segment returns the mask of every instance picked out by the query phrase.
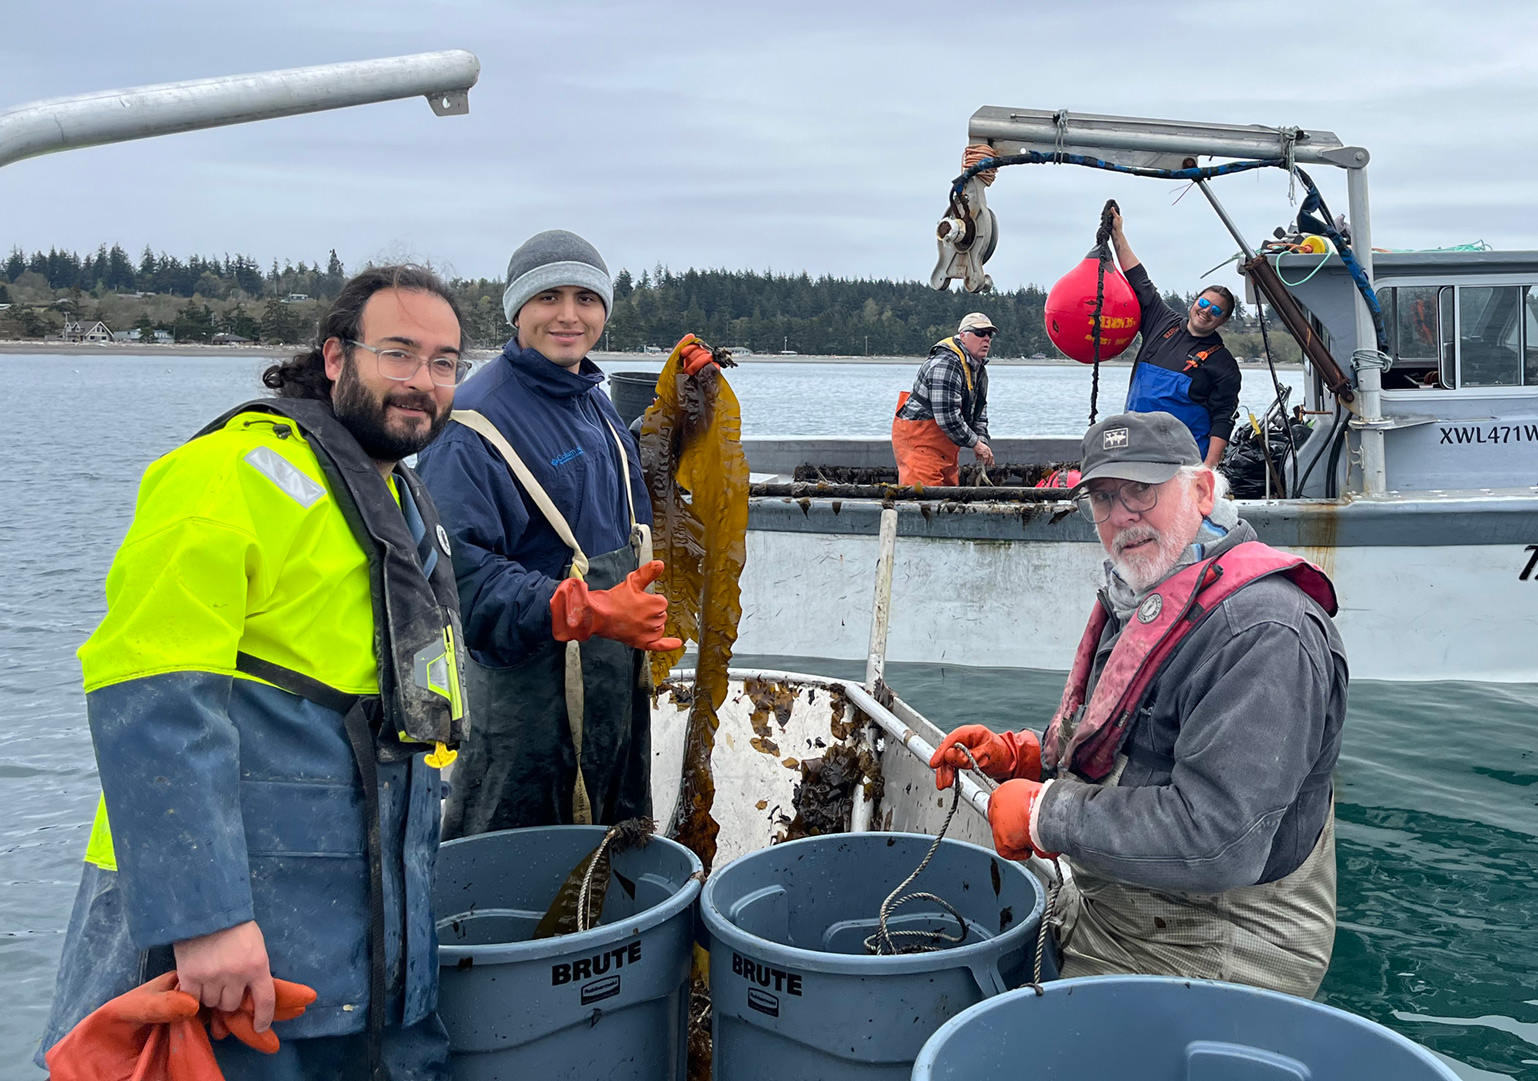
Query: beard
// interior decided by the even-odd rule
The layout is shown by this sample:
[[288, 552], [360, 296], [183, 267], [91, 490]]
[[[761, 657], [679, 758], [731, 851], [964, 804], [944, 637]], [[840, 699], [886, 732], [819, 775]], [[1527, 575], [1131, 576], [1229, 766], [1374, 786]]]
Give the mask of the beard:
[[[1109, 548], [1115, 570], [1136, 592], [1142, 593], [1166, 577], [1194, 539], [1200, 527], [1201, 515], [1194, 500], [1187, 500], [1169, 530], [1162, 532], [1144, 523], [1129, 526], [1112, 539]], [[1129, 547], [1149, 541], [1155, 542], [1153, 548], [1141, 547], [1134, 551], [1126, 551]]]
[[[448, 410], [440, 408], [433, 396], [426, 392], [391, 388], [378, 397], [358, 380], [354, 361], [348, 357], [333, 389], [332, 408], [334, 413], [348, 428], [368, 455], [378, 461], [395, 462], [414, 454], [426, 447], [444, 430], [450, 418]], [[402, 407], [421, 409], [428, 415], [429, 422], [425, 429], [391, 428], [386, 407], [392, 404]]]

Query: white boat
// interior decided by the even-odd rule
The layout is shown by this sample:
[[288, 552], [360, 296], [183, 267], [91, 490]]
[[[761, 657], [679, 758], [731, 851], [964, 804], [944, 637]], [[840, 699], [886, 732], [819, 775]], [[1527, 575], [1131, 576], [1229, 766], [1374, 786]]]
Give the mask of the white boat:
[[[1330, 391], [1331, 374], [1306, 355], [1303, 408], [1318, 419], [1308, 440], [1280, 465], [1286, 497], [1239, 501], [1239, 511], [1269, 544], [1310, 558], [1334, 578], [1343, 604], [1338, 620], [1357, 679], [1525, 682], [1538, 679], [1531, 643], [1538, 639], [1538, 252], [1371, 253], [1364, 149], [1343, 146], [1333, 134], [984, 108], [971, 118], [972, 142], [990, 138], [1001, 154], [1062, 152], [1127, 167], [1191, 167], [1197, 154], [1340, 165], [1347, 171], [1352, 236], [1359, 260], [1382, 305], [1387, 333], [1381, 350], [1369, 309], [1340, 255], [1284, 255], [1275, 260], [1314, 337], [1353, 366]], [[752, 503], [740, 651], [797, 656], [815, 639], [819, 656], [863, 657], [865, 596], [884, 502], [899, 508], [890, 657], [895, 660], [1067, 669], [1105, 559], [1091, 526], [1043, 493], [993, 500], [985, 489], [936, 497], [891, 490], [896, 464], [886, 439], [745, 439], [756, 486]], [[1077, 461], [1077, 440], [1027, 438], [991, 440], [998, 461], [1025, 465]], [[950, 250], [942, 238], [942, 266], [981, 283], [981, 253]], [[966, 187], [980, 221], [992, 222], [975, 181]], [[868, 480], [865, 489], [821, 483], [850, 475]], [[1117, 410], [1102, 396], [1102, 414]]]

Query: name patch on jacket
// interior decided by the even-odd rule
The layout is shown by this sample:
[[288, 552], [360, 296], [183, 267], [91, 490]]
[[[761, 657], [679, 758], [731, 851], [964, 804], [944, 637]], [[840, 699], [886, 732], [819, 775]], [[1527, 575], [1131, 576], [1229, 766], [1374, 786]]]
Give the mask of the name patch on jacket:
[[584, 450], [580, 447], [576, 447], [557, 456], [549, 460], [552, 467], [559, 467], [575, 459], [585, 455]]

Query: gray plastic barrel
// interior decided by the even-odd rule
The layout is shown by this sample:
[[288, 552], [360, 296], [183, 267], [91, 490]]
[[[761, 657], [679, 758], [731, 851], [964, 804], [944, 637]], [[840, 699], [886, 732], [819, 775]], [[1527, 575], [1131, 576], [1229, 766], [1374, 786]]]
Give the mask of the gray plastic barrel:
[[607, 375], [610, 398], [624, 423], [627, 427], [651, 405], [655, 398], [655, 388], [659, 374], [646, 372], [614, 372]]
[[[1029, 980], [1044, 897], [1043, 889], [1025, 868], [981, 847], [947, 838], [924, 873], [908, 888], [943, 896], [967, 921], [967, 939], [943, 951], [895, 956], [869, 956], [863, 940], [875, 931], [882, 901], [920, 863], [934, 837], [910, 834], [864, 833], [807, 838], [752, 853], [714, 871], [701, 894], [701, 914], [709, 934], [714, 1077], [729, 1081], [841, 1081], [907, 1078], [924, 1041], [944, 1022], [976, 1003]], [[931, 901], [913, 901], [897, 909], [889, 929], [958, 931], [955, 921]]]
[[446, 842], [439, 851], [433, 895], [438, 919], [440, 979], [439, 1012], [447, 1029], [456, 1081], [617, 1078], [629, 1081], [681, 1081], [685, 1077], [686, 1026], [700, 860], [679, 844], [656, 836], [643, 848], [617, 853], [599, 925], [585, 932], [533, 941], [534, 929], [573, 866], [603, 839], [602, 826], [558, 826], [502, 831]]
[[1036, 1076], [1068, 1081], [1228, 1081], [1457, 1081], [1457, 1075], [1420, 1045], [1367, 1019], [1308, 1000], [1240, 985], [1152, 976], [1103, 976], [1061, 980], [1045, 985], [1042, 997], [1029, 988], [991, 999], [952, 1019], [927, 1042], [915, 1064], [911, 1081], [1003, 1081]]

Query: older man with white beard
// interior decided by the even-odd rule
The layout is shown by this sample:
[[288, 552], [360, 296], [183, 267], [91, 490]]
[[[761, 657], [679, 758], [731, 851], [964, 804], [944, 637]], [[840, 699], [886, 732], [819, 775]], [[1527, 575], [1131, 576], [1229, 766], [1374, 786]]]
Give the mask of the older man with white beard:
[[1339, 750], [1349, 676], [1343, 646], [1331, 620], [1336, 608], [1333, 588], [1320, 569], [1263, 544], [1222, 494], [1187, 427], [1169, 413], [1114, 415], [1086, 432], [1076, 504], [1094, 525], [1110, 559], [1060, 705], [1043, 738], [967, 725], [948, 735], [930, 763], [942, 789], [967, 762], [965, 746], [981, 770], [1002, 783], [990, 798], [989, 817], [997, 850], [1007, 858], [1061, 857], [1071, 871], [1053, 921], [1064, 976], [1135, 973], [1229, 980], [1311, 997], [1328, 967], [1336, 927], [1332, 772]]

